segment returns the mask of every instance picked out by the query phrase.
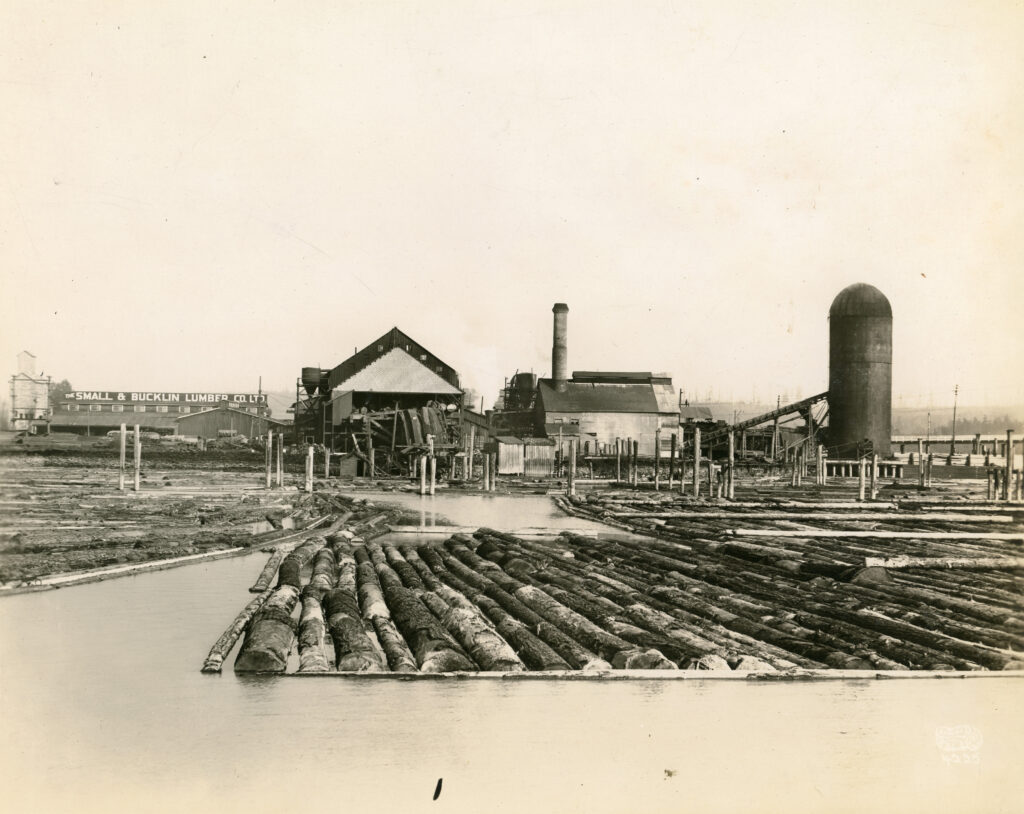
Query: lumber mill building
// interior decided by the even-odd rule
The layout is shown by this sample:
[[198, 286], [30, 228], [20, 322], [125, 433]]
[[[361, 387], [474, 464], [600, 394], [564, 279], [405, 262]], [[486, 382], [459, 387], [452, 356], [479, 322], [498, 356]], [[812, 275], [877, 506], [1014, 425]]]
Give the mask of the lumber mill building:
[[671, 378], [646, 372], [610, 372], [574, 371], [571, 379], [541, 379], [538, 384], [536, 407], [538, 425], [542, 424], [548, 437], [556, 437], [565, 427], [566, 435], [577, 435], [583, 444], [592, 442], [598, 445], [595, 451], [606, 445], [614, 445], [617, 438], [633, 438], [639, 442], [639, 455], [654, 455], [655, 431], [663, 430], [664, 441], [668, 441], [670, 433], [678, 431], [679, 413]]
[[553, 305], [553, 334], [551, 378], [539, 378], [529, 373], [517, 373], [506, 386], [502, 399], [505, 409], [495, 417], [495, 426], [511, 435], [547, 438], [565, 443], [569, 439], [578, 440], [582, 452], [598, 453], [612, 449], [617, 439], [631, 438], [639, 442], [639, 455], [653, 456], [656, 431], [662, 430], [663, 443], [668, 445], [671, 433], [678, 432], [680, 412], [670, 375], [647, 372], [617, 372], [573, 371], [571, 378], [568, 373], [567, 326], [568, 307], [564, 302]]
[[461, 403], [462, 395], [456, 370], [395, 326], [389, 331], [333, 368], [304, 367], [296, 386], [295, 421], [297, 439], [305, 443], [319, 443], [336, 452], [354, 452], [364, 457], [370, 448], [385, 450], [396, 458], [409, 451], [425, 447], [430, 443], [440, 448], [451, 441], [449, 428]]
[[162, 392], [101, 390], [80, 390], [67, 393], [54, 406], [52, 430], [83, 435], [102, 435], [125, 424], [132, 426], [138, 424], [141, 431], [157, 432], [164, 435], [190, 434], [179, 430], [178, 419], [215, 408], [223, 408], [233, 415], [264, 419], [261, 435], [266, 433], [265, 420], [271, 416], [266, 395], [262, 393], [207, 393], [171, 391]]

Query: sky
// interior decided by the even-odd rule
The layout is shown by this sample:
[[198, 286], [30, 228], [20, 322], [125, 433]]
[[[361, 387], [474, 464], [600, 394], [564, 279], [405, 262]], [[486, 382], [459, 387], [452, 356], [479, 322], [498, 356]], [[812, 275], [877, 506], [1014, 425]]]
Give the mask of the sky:
[[1024, 149], [1024, 11], [1019, 4], [975, 2], [447, 2], [79, 2], [7, 1], [0, 12], [0, 371], [14, 373], [17, 351], [31, 349], [42, 371], [81, 389], [242, 392], [292, 388], [301, 366], [333, 366], [396, 325], [459, 371], [463, 382], [491, 399], [516, 370], [550, 373], [551, 305], [569, 303], [569, 369], [667, 371], [689, 399], [813, 394], [827, 389], [828, 306], [843, 286], [866, 281], [885, 292], [894, 310], [894, 400], [897, 405], [946, 404], [959, 384], [961, 405], [1024, 402]]

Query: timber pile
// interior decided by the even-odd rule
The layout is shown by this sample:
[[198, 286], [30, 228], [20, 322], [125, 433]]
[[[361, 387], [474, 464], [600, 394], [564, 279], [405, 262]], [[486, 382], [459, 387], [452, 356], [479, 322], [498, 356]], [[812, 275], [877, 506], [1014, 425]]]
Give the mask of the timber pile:
[[[771, 672], [799, 669], [910, 670], [1024, 670], [1024, 609], [1021, 597], [1024, 538], [1024, 506], [895, 494], [883, 501], [855, 503], [830, 490], [803, 491], [798, 499], [776, 492], [773, 500], [695, 501], [668, 494], [623, 491], [556, 500], [566, 512], [635, 533], [594, 536], [565, 532], [551, 540], [526, 539], [489, 528], [451, 536], [442, 543], [391, 544], [386, 534], [401, 512], [335, 494], [312, 498], [343, 520], [319, 537], [308, 537], [277, 566], [277, 584], [247, 606], [224, 635], [247, 631], [234, 669], [260, 672], [409, 673], [660, 670], [723, 670]], [[222, 636], [211, 655], [215, 667], [228, 656], [232, 645]]]
[[[104, 459], [53, 457], [21, 457], [0, 455], [0, 590], [31, 588], [41, 578], [185, 557], [235, 549], [263, 548], [290, 539], [295, 531], [328, 514], [340, 514], [340, 510], [310, 495], [264, 491], [251, 474], [211, 469], [189, 470], [144, 469], [144, 491], [137, 493], [117, 490], [117, 471]], [[270, 588], [269, 581], [256, 592]]]
[[[363, 540], [350, 532], [319, 543], [314, 572], [305, 586], [282, 585], [287, 594], [255, 615], [235, 669], [287, 672], [285, 641], [292, 647], [296, 620], [289, 630], [276, 610], [301, 593], [304, 605], [298, 627], [310, 616], [305, 604], [333, 579], [327, 613], [336, 656], [332, 667], [319, 657], [313, 667], [303, 667], [304, 645], [299, 641], [300, 671], [407, 672], [617, 670], [623, 669], [783, 671], [792, 669], [957, 670], [1020, 669], [1024, 635], [1016, 565], [1007, 570], [919, 570], [913, 561], [897, 571], [863, 566], [862, 540], [835, 553], [824, 547], [797, 548], [738, 541], [712, 533], [680, 540], [648, 538], [601, 539], [565, 533], [553, 541], [540, 542], [482, 528], [472, 535], [453, 535], [442, 544], [398, 545]], [[271, 643], [272, 656], [255, 661], [249, 641], [264, 637]], [[323, 637], [321, 622], [309, 636], [315, 649]]]

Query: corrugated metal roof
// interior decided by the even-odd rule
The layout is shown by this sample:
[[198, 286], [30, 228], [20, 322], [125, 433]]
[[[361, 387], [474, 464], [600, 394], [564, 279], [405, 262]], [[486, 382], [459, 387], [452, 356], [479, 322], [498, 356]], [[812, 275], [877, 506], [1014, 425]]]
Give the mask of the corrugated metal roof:
[[341, 385], [395, 348], [400, 348], [417, 358], [431, 371], [436, 372], [437, 367], [441, 368], [440, 377], [454, 387], [459, 387], [459, 378], [455, 370], [395, 326], [385, 334], [332, 369], [328, 377], [329, 388], [333, 389]]
[[579, 383], [571, 381], [566, 383], [563, 388], [556, 389], [550, 379], [542, 379], [538, 387], [539, 397], [546, 412], [613, 412], [648, 413], [675, 412], [675, 404], [663, 409], [655, 392], [655, 386], [648, 383], [642, 384]]
[[430, 370], [401, 348], [394, 348], [362, 369], [346, 380], [338, 383], [337, 387], [344, 391], [394, 393], [411, 393], [437, 395], [459, 395], [461, 391]]
[[608, 382], [619, 381], [623, 383], [646, 382], [650, 380], [653, 376], [652, 372], [608, 371], [573, 371], [572, 376], [573, 381], [585, 383], [592, 382]]
[[278, 425], [291, 424], [291, 422], [286, 422], [270, 417], [260, 415], [236, 408], [223, 406], [204, 409], [199, 411], [174, 416], [174, 421], [179, 422], [186, 421], [215, 412], [220, 411], [227, 413], [231, 413], [239, 416]]
[[51, 422], [51, 428], [71, 427], [119, 428], [122, 423], [126, 424], [129, 428], [137, 424], [144, 428], [160, 428], [173, 429], [178, 415], [174, 414], [125, 412], [121, 413], [98, 411], [82, 411], [80, 412], [59, 412], [55, 413]]
[[685, 405], [678, 409], [680, 410], [680, 419], [687, 420], [709, 421], [713, 420], [713, 415], [712, 411], [709, 407]]

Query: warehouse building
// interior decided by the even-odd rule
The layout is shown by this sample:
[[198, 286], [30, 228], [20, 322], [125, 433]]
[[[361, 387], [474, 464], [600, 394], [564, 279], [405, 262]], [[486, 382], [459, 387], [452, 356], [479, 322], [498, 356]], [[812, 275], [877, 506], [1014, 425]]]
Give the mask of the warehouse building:
[[582, 442], [595, 444], [597, 449], [614, 446], [616, 439], [631, 438], [638, 442], [640, 455], [654, 455], [655, 432], [662, 430], [663, 442], [667, 443], [671, 433], [678, 432], [680, 413], [671, 379], [668, 375], [645, 372], [611, 372], [575, 371], [569, 379], [567, 356], [567, 305], [558, 302], [552, 309], [554, 316], [551, 379], [538, 379], [535, 403], [535, 431], [550, 438], [575, 434]]
[[98, 390], [83, 390], [66, 393], [55, 405], [51, 430], [86, 435], [102, 435], [125, 424], [130, 426], [139, 425], [141, 430], [168, 435], [177, 433], [177, 418], [216, 407], [225, 407], [254, 417], [267, 418], [270, 413], [266, 395], [261, 393], [207, 393], [171, 391], [161, 392]]
[[265, 438], [269, 429], [278, 433], [290, 427], [290, 422], [285, 422], [231, 406], [224, 405], [175, 417], [176, 435], [208, 440], [226, 436], [243, 436], [249, 439]]
[[564, 431], [564, 436], [576, 435], [584, 442], [596, 443], [598, 447], [615, 444], [616, 439], [631, 438], [639, 442], [639, 454], [654, 455], [655, 432], [662, 429], [665, 442], [679, 428], [679, 413], [671, 378], [646, 372], [616, 372], [602, 373], [587, 371], [574, 373], [569, 380], [540, 379], [538, 386], [537, 401], [537, 422], [542, 424], [548, 437], [553, 438]]

